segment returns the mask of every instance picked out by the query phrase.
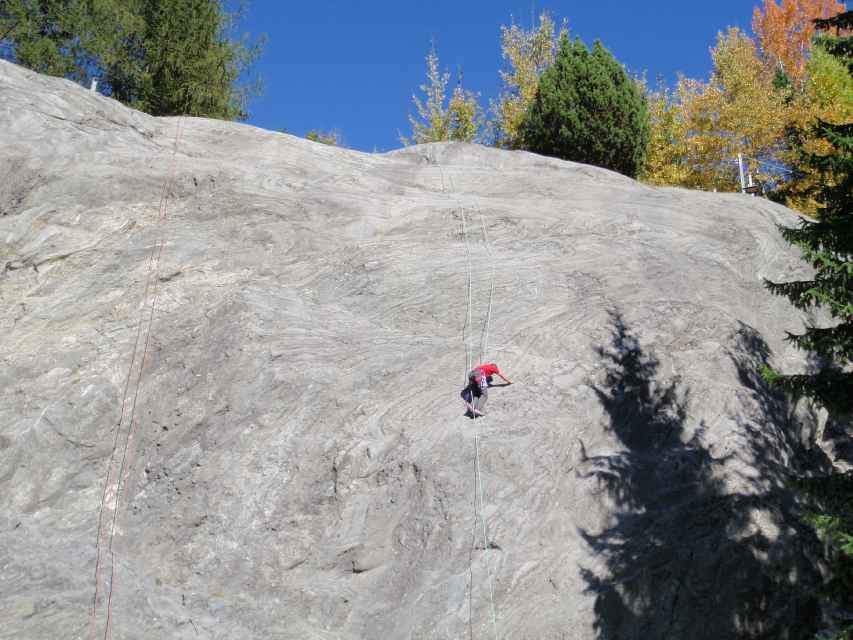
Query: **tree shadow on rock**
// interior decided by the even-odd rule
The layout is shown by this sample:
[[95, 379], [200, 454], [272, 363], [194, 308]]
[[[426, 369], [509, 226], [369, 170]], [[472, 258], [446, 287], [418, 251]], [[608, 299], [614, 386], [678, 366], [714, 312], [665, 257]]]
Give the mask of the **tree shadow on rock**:
[[[581, 567], [581, 573], [594, 597], [595, 627], [599, 638], [614, 640], [757, 638], [810, 639], [816, 622], [817, 611], [813, 597], [801, 591], [809, 563], [792, 561], [800, 530], [777, 495], [785, 484], [778, 478], [770, 484], [760, 477], [772, 456], [759, 455], [773, 438], [750, 433], [744, 446], [756, 451], [735, 450], [715, 459], [703, 445], [707, 425], [689, 423], [690, 390], [677, 378], [665, 382], [659, 378], [659, 360], [646, 352], [618, 312], [611, 312], [612, 336], [610, 346], [596, 350], [607, 363], [604, 383], [593, 387], [608, 416], [608, 428], [624, 449], [619, 453], [585, 458], [583, 476], [596, 478], [612, 501], [614, 514], [610, 526], [600, 532], [580, 532], [599, 561], [597, 570]], [[735, 350], [745, 372], [752, 358], [766, 358], [756, 344], [737, 343]], [[758, 466], [741, 478], [722, 473], [724, 467], [738, 469], [737, 458], [743, 454]], [[770, 395], [756, 410], [777, 417], [782, 409]]]
[[[731, 337], [732, 347], [728, 349], [728, 354], [736, 370], [740, 387], [735, 393], [748, 395], [753, 401], [740, 403], [740, 411], [731, 418], [749, 435], [746, 450], [753, 458], [753, 466], [760, 470], [765, 484], [777, 488], [787, 487], [793, 471], [808, 473], [827, 469], [828, 460], [820, 449], [812, 446], [819, 415], [812, 402], [800, 403], [793, 401], [783, 392], [771, 386], [763, 379], [761, 372], [769, 363], [772, 355], [768, 345], [757, 331], [744, 323], [740, 323]], [[813, 359], [809, 358], [808, 369], [818, 366]]]

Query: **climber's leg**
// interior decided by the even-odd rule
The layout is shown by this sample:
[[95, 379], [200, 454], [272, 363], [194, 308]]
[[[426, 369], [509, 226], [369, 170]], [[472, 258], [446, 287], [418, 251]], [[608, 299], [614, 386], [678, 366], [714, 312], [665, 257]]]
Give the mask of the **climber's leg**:
[[483, 413], [486, 402], [488, 398], [488, 393], [487, 388], [483, 388], [478, 390], [480, 391], [479, 396], [476, 400], [475, 407], [479, 412]]

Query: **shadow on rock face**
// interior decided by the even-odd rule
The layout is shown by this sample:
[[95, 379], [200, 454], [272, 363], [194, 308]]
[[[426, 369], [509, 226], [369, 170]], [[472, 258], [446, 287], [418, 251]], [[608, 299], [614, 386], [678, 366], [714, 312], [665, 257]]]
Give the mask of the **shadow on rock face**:
[[688, 412], [690, 392], [677, 378], [666, 382], [658, 378], [659, 360], [646, 352], [618, 312], [611, 312], [611, 345], [597, 350], [607, 363], [604, 383], [593, 387], [609, 417], [609, 429], [624, 448], [620, 453], [586, 458], [579, 473], [598, 479], [615, 505], [612, 524], [601, 532], [580, 531], [600, 561], [596, 569], [581, 567], [581, 573], [594, 597], [595, 627], [599, 638], [610, 640], [765, 638], [805, 639], [813, 637], [819, 614], [813, 586], [818, 578], [806, 556], [817, 542], [809, 530], [799, 524], [778, 450], [789, 445], [786, 401], [766, 388], [757, 370], [769, 355], [767, 346], [757, 334], [744, 330], [737, 333], [730, 356], [741, 375], [742, 392], [752, 410], [748, 417], [731, 416], [746, 438], [721, 458], [716, 458], [704, 447], [708, 426], [690, 423]]

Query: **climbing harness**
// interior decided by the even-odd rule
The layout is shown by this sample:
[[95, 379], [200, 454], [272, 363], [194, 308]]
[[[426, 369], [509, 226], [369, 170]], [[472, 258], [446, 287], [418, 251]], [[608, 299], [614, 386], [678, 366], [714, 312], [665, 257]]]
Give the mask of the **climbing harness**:
[[[107, 597], [103, 638], [107, 640], [111, 637], [112, 623], [112, 601], [116, 577], [116, 561], [113, 547], [118, 520], [118, 514], [122, 495], [126, 496], [128, 479], [130, 474], [129, 453], [137, 424], [136, 411], [140, 387], [149, 345], [159, 291], [160, 263], [165, 242], [163, 229], [166, 218], [169, 193], [174, 186], [177, 155], [183, 131], [183, 117], [178, 117], [170, 170], [164, 180], [155, 227], [158, 236], [149, 256], [137, 330], [123, 393], [119, 421], [117, 425], [112, 451], [109, 459], [99, 511], [96, 545], [96, 560], [94, 576], [94, 591], [90, 616], [90, 636], [95, 639], [101, 579], [102, 558], [105, 554], [109, 556], [109, 577], [106, 583]], [[113, 512], [108, 532], [104, 532], [104, 513], [111, 501]], [[129, 393], [140, 345], [142, 345], [132, 397]], [[146, 317], [145, 303], [149, 296], [152, 291], [150, 309]], [[124, 432], [120, 462], [117, 456], [123, 431]], [[104, 537], [108, 540], [107, 551], [102, 551]], [[125, 422], [125, 416], [129, 400], [130, 404], [129, 418]]]

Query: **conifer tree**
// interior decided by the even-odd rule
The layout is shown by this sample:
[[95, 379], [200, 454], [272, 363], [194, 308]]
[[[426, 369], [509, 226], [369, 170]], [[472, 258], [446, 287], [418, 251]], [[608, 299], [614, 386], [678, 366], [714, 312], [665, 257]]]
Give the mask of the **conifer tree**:
[[643, 166], [649, 142], [650, 128], [646, 97], [638, 82], [630, 78], [621, 64], [597, 41], [590, 50], [578, 39], [571, 41], [563, 34], [555, 63], [542, 73], [537, 93], [521, 129], [525, 148], [537, 153], [600, 166], [634, 177]]
[[[836, 16], [826, 19], [815, 20], [816, 28], [824, 32], [815, 39], [817, 43], [824, 47], [830, 54], [834, 55], [846, 63], [853, 75], [853, 40], [850, 36], [853, 31], [853, 12], [847, 11]], [[834, 28], [836, 35], [831, 35]]]
[[245, 118], [248, 99], [259, 91], [259, 84], [239, 85], [240, 75], [259, 57], [260, 45], [231, 40], [227, 35], [234, 16], [226, 11], [221, 0], [3, 0], [0, 4], [0, 35], [9, 45], [10, 57], [16, 62], [40, 72], [86, 82], [92, 77], [100, 78], [100, 90], [127, 104], [156, 115], [182, 114], [227, 119]]
[[147, 71], [140, 88], [139, 99], [145, 110], [156, 115], [172, 115], [183, 114], [224, 119], [244, 119], [246, 115], [246, 95], [235, 85], [242, 70], [253, 58], [254, 54], [226, 37], [227, 16], [218, 0], [145, 0], [142, 13], [145, 23], [143, 45]]
[[[805, 310], [823, 307], [837, 323], [830, 327], [809, 326], [803, 334], [789, 334], [788, 339], [800, 348], [812, 352], [825, 359], [831, 365], [816, 373], [787, 375], [768, 372], [769, 380], [789, 391], [809, 395], [827, 407], [845, 414], [853, 412], [853, 372], [849, 369], [853, 361], [853, 123], [837, 124], [819, 121], [814, 134], [828, 143], [832, 151], [825, 155], [809, 154], [805, 162], [816, 170], [821, 178], [820, 185], [817, 189], [818, 217], [817, 221], [803, 220], [797, 228], [783, 228], [782, 233], [787, 240], [800, 248], [804, 259], [814, 267], [815, 275], [811, 280], [781, 283], [767, 282], [767, 287], [773, 292], [787, 297], [795, 307]], [[834, 39], [824, 36], [824, 47], [831, 51], [849, 51], [850, 36]], [[850, 25], [852, 12], [821, 22], [825, 27]], [[852, 57], [848, 55], [845, 61], [849, 66]]]
[[[799, 309], [825, 308], [835, 322], [830, 326], [808, 326], [803, 334], [788, 334], [788, 339], [798, 347], [817, 355], [822, 365], [817, 372], [784, 375], [768, 369], [763, 373], [769, 382], [788, 391], [809, 396], [826, 408], [832, 421], [849, 427], [853, 414], [853, 121], [837, 124], [820, 121], [816, 127], [816, 135], [826, 141], [831, 150], [828, 154], [804, 153], [804, 162], [813, 167], [820, 179], [815, 198], [818, 203], [817, 221], [803, 220], [797, 228], [783, 228], [782, 233], [787, 240], [800, 248], [804, 258], [814, 269], [815, 275], [810, 280], [782, 283], [765, 283], [772, 292], [785, 296]], [[808, 519], [826, 542], [829, 562], [827, 592], [839, 610], [850, 610], [853, 605], [853, 473], [837, 470], [829, 475], [803, 478], [798, 483], [805, 493], [814, 499], [815, 507]], [[838, 56], [853, 74], [853, 36], [827, 35], [818, 38], [822, 47]], [[819, 29], [850, 33], [853, 28], [853, 12], [849, 11], [834, 18], [815, 21]], [[829, 637], [845, 640], [853, 640], [853, 625], [849, 619], [834, 624]]]
[[84, 0], [4, 0], [0, 5], [0, 29], [3, 38], [10, 46], [12, 57], [17, 63], [42, 73], [66, 77], [80, 81], [87, 79], [87, 70], [93, 66], [93, 55], [90, 50], [92, 26], [88, 9]]

